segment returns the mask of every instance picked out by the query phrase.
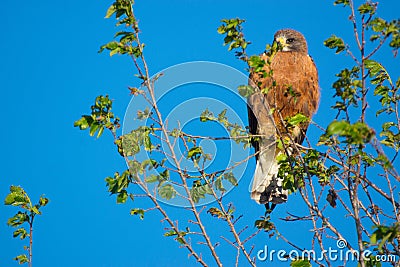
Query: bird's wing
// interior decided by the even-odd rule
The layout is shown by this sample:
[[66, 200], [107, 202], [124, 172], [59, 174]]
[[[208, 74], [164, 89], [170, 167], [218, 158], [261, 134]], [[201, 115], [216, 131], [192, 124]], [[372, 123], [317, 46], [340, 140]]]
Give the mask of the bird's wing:
[[257, 154], [258, 151], [256, 170], [253, 179], [251, 189], [251, 197], [258, 202], [260, 202], [261, 195], [266, 191], [266, 187], [272, 182], [272, 177], [269, 173], [277, 173], [277, 164], [275, 158], [275, 151], [276, 147], [275, 140], [275, 127], [265, 95], [258, 90], [248, 98], [248, 112], [250, 133], [258, 135], [257, 140], [253, 142]]

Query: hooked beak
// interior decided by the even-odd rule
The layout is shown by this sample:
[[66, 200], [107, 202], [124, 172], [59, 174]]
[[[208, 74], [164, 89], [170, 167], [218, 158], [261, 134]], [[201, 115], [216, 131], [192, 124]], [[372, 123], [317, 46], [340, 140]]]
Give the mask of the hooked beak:
[[281, 36], [276, 39], [277, 43], [283, 47], [286, 47], [287, 46], [286, 39], [283, 37]]

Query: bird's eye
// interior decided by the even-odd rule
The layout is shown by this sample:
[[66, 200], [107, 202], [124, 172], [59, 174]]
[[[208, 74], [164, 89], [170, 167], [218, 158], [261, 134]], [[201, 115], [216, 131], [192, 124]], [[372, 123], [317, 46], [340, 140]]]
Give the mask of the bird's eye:
[[288, 44], [293, 43], [295, 39], [294, 38], [290, 38], [286, 40], [287, 45]]

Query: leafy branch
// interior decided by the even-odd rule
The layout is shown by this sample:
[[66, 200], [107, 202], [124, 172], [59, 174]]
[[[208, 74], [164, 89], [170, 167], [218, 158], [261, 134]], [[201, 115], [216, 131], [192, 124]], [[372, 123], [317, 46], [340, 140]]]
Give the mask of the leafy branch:
[[[10, 193], [6, 197], [3, 204], [12, 206], [19, 207], [20, 210], [12, 217], [7, 220], [7, 225], [17, 229], [13, 233], [13, 238], [18, 238], [18, 237], [22, 240], [29, 238], [29, 246], [24, 246], [24, 250], [27, 250], [28, 255], [24, 254], [19, 255], [14, 259], [20, 264], [28, 263], [30, 267], [32, 266], [32, 258], [33, 236], [33, 226], [35, 217], [42, 214], [39, 208], [46, 206], [50, 200], [42, 195], [37, 204], [33, 205], [31, 199], [22, 187], [18, 186], [10, 186]], [[28, 230], [23, 225], [28, 224]]]

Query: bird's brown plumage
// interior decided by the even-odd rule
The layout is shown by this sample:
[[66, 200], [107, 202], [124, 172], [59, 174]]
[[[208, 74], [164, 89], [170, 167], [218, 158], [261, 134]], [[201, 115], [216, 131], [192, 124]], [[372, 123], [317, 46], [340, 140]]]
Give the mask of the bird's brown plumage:
[[[277, 52], [270, 60], [271, 64], [265, 64], [264, 69], [267, 73], [272, 69], [272, 77], [264, 77], [262, 73], [256, 73], [252, 72], [250, 76], [250, 84], [258, 84], [258, 90], [248, 99], [249, 115], [249, 126], [251, 134], [266, 135], [270, 135], [274, 129], [277, 134], [286, 135], [290, 134], [294, 141], [301, 144], [303, 142], [308, 125], [308, 123], [303, 123], [297, 127], [288, 129], [285, 124], [284, 119], [300, 113], [311, 119], [317, 109], [320, 96], [318, 82], [318, 75], [316, 67], [312, 59], [308, 54], [306, 41], [302, 34], [293, 30], [279, 30], [274, 37], [274, 41], [279, 42], [284, 42], [282, 51]], [[257, 151], [261, 151], [257, 158], [257, 165], [252, 188], [252, 198], [261, 203], [271, 202], [274, 203], [280, 203], [286, 201], [287, 193], [282, 187], [282, 181], [276, 180], [279, 167], [275, 159], [276, 155], [282, 152], [274, 148], [275, 153], [270, 149], [271, 142], [262, 139], [252, 143]], [[268, 89], [266, 95], [260, 92], [267, 87]], [[260, 57], [266, 61], [270, 58], [266, 55]], [[273, 152], [273, 157], [265, 154]], [[272, 110], [272, 117], [267, 114]], [[264, 149], [266, 151], [263, 156], [261, 152]]]

